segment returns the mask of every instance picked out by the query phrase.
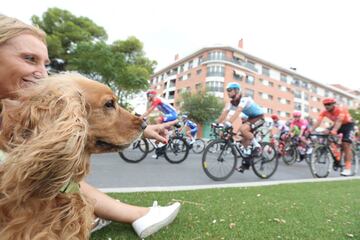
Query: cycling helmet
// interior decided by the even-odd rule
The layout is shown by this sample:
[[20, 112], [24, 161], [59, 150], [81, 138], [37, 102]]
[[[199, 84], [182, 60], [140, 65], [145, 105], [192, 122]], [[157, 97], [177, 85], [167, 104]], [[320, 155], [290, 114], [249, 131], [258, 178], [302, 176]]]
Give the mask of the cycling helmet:
[[272, 120], [276, 121], [280, 119], [279, 118], [277, 115], [273, 114], [274, 115], [271, 115]]
[[336, 99], [332, 98], [326, 98], [324, 99], [323, 99], [322, 103], [325, 105], [331, 104], [335, 104], [336, 103]]
[[154, 90], [149, 90], [146, 94], [147, 94], [147, 96], [151, 95], [155, 95], [158, 93]]
[[228, 83], [228, 84], [226, 88], [227, 90], [232, 89], [236, 89], [241, 90], [241, 87], [239, 83], [235, 82], [232, 82]]
[[301, 115], [302, 115], [300, 111], [294, 111], [293, 113], [293, 117], [301, 117]]

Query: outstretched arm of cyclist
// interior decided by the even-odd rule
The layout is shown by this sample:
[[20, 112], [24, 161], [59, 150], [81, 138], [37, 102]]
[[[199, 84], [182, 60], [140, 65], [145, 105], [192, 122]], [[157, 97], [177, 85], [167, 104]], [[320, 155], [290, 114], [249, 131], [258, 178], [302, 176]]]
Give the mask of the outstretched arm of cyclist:
[[226, 108], [225, 108], [219, 117], [216, 122], [219, 123], [221, 123], [225, 121], [227, 114], [228, 116], [229, 110]]
[[153, 111], [156, 106], [152, 106], [154, 105], [150, 106], [150, 107], [141, 117], [141, 118], [145, 118], [146, 117]]
[[340, 114], [338, 118], [335, 122], [333, 127], [330, 133], [333, 135], [336, 135], [339, 128], [340, 128], [345, 117], [345, 114]]
[[238, 107], [233, 115], [231, 116], [230, 121], [232, 123], [234, 123], [235, 120], [239, 118], [241, 113], [243, 109], [242, 107]]

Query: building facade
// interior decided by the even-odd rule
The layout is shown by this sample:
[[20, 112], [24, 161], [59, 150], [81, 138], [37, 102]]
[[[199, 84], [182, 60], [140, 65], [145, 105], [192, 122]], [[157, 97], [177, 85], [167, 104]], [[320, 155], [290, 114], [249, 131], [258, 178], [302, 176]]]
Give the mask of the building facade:
[[[354, 95], [335, 86], [326, 85], [301, 75], [294, 70], [284, 68], [267, 61], [246, 53], [243, 49], [224, 46], [215, 46], [213, 47], [205, 47], [184, 58], [178, 60], [172, 64], [157, 72], [151, 78], [150, 83], [151, 87], [157, 91], [159, 95], [174, 105], [176, 108], [181, 109], [181, 94], [184, 92], [190, 92], [195, 93], [201, 91], [206, 91], [218, 97], [224, 99], [227, 103], [228, 99], [225, 88], [228, 82], [239, 82], [243, 91], [243, 95], [252, 97], [258, 104], [264, 108], [267, 118], [272, 114], [277, 114], [282, 119], [286, 119], [290, 118], [293, 111], [297, 110], [302, 112], [304, 116], [316, 117], [323, 108], [321, 100], [326, 97], [335, 97], [340, 104], [353, 108], [359, 108], [359, 97]], [[206, 125], [205, 127], [205, 135], [207, 135]]]

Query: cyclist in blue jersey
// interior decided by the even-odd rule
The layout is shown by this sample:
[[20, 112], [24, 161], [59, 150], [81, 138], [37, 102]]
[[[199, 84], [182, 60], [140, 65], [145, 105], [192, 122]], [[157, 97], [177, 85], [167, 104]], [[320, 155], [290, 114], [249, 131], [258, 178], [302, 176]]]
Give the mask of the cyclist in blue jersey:
[[182, 117], [183, 124], [185, 129], [186, 129], [186, 135], [191, 139], [190, 144], [192, 144], [194, 143], [196, 139], [196, 135], [198, 131], [197, 124], [188, 119], [188, 115], [187, 114], [183, 114]]
[[157, 95], [156, 91], [152, 90], [151, 90], [147, 92], [147, 98], [151, 105], [147, 111], [142, 115], [142, 119], [143, 118], [147, 117], [156, 107], [162, 114], [162, 115], [157, 121], [157, 123], [161, 123], [173, 121], [177, 119], [178, 115], [175, 108], [171, 105], [167, 103], [161, 98], [155, 96]]
[[[250, 154], [252, 145], [254, 148], [254, 153], [256, 154], [260, 152], [261, 148], [260, 144], [256, 140], [252, 132], [261, 126], [265, 123], [264, 116], [264, 110], [249, 97], [243, 97], [242, 94], [240, 84], [235, 82], [230, 82], [227, 86], [226, 90], [230, 99], [230, 103], [226, 105], [222, 113], [217, 121], [219, 123], [224, 122], [226, 118], [230, 111], [234, 111], [234, 114], [230, 117], [229, 121], [233, 124], [235, 134], [240, 132], [243, 138], [242, 143], [245, 148], [244, 152]], [[246, 122], [242, 123], [241, 113], [245, 114], [248, 118]]]

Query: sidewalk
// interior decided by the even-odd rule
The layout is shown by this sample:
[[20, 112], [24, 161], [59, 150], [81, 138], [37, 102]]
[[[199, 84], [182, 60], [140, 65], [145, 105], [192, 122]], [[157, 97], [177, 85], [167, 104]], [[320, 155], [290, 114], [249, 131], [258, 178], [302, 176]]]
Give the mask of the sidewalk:
[[223, 188], [246, 187], [264, 186], [284, 184], [302, 183], [315, 182], [321, 182], [342, 181], [360, 179], [360, 176], [355, 176], [351, 177], [343, 177], [321, 178], [306, 179], [292, 180], [270, 181], [265, 181], [267, 180], [262, 181], [242, 183], [219, 184], [213, 185], [205, 185], [183, 186], [179, 186], [147, 187], [143, 187], [121, 188], [101, 188], [99, 190], [107, 193], [112, 192], [118, 193], [135, 192], [159, 192], [180, 191], [197, 190], [204, 189]]

